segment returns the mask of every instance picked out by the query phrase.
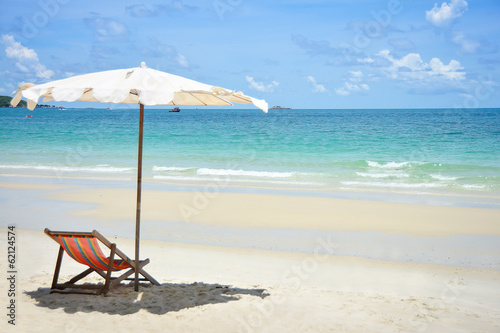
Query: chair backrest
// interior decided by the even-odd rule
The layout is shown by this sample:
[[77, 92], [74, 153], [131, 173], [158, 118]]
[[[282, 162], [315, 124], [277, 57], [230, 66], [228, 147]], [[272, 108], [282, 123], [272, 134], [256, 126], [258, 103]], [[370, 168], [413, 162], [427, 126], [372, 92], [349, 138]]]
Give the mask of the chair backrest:
[[[68, 255], [78, 262], [93, 268], [106, 271], [108, 269], [109, 259], [102, 251], [96, 238], [92, 233], [67, 233], [67, 232], [59, 234], [51, 231], [50, 236], [61, 245]], [[125, 260], [114, 260], [112, 270], [116, 271], [131, 267]]]

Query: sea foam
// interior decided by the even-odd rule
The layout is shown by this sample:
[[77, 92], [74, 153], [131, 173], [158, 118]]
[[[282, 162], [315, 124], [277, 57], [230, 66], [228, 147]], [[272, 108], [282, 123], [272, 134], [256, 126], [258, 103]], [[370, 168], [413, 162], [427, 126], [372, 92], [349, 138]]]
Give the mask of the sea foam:
[[230, 169], [220, 169], [200, 168], [197, 172], [198, 175], [203, 175], [226, 176], [243, 176], [254, 177], [277, 178], [288, 178], [293, 176], [293, 172], [279, 172], [257, 171], [236, 170]]

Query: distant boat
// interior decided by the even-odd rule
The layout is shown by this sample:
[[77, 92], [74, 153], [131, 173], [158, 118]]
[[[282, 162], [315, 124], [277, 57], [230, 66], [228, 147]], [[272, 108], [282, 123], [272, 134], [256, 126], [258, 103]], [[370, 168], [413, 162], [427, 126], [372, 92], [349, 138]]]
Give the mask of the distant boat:
[[278, 106], [274, 106], [269, 109], [292, 109], [289, 107]]
[[30, 115], [25, 116], [28, 118], [32, 118], [34, 116]]
[[175, 107], [168, 112], [180, 112], [180, 108], [179, 107]]

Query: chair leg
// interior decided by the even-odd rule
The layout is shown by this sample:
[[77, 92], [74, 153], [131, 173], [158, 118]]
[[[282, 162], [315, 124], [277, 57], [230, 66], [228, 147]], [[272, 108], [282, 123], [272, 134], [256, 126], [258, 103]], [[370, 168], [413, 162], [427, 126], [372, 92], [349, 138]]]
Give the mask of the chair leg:
[[96, 270], [92, 268], [88, 268], [88, 269], [74, 277], [72, 279], [65, 283], [66, 284], [73, 284], [78, 281], [85, 277], [91, 273], [95, 271]]
[[151, 276], [151, 275], [144, 271], [145, 270], [140, 269], [138, 273], [142, 275], [154, 285], [160, 286], [159, 285], [161, 284], [156, 280]]
[[94, 269], [95, 272], [99, 274], [102, 278], [106, 279], [107, 271], [105, 272], [99, 269], [98, 271], [98, 269]]
[[51, 289], [53, 289], [56, 287], [60, 270], [61, 265], [64, 252], [64, 250], [62, 246], [60, 246], [58, 254], [58, 258], [57, 258], [55, 270], [52, 283]]
[[161, 284], [157, 281], [149, 274], [147, 272], [143, 270], [143, 267], [149, 263], [150, 261], [149, 259], [145, 259], [145, 260], [139, 262], [139, 264], [136, 269], [138, 270], [139, 274], [141, 274], [145, 279], [149, 281], [154, 285], [159, 285]]
[[113, 266], [114, 261], [114, 257], [116, 249], [116, 244], [111, 244], [111, 252], [109, 258], [108, 268], [107, 273], [105, 279], [105, 284], [102, 290], [104, 293], [105, 295], [109, 290], [111, 279], [111, 274]]
[[[136, 268], [133, 268], [132, 266], [132, 268], [118, 277], [114, 279], [113, 280], [110, 285], [110, 288], [112, 288], [116, 286], [122, 281], [129, 277], [130, 275], [134, 274]], [[139, 265], [137, 265], [137, 270], [138, 268], [140, 273], [142, 267], [149, 263], [149, 260], [145, 261], [143, 261], [139, 262]]]

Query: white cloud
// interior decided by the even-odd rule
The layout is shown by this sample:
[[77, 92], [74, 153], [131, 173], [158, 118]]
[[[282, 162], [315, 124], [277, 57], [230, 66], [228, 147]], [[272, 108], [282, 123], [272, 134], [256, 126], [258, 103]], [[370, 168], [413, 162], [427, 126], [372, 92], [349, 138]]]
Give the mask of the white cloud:
[[388, 50], [383, 50], [376, 54], [392, 63], [389, 67], [383, 69], [390, 78], [404, 80], [438, 80], [442, 79], [451, 80], [461, 80], [465, 79], [465, 73], [459, 62], [452, 59], [446, 66], [439, 58], [432, 58], [429, 63], [424, 62], [419, 54], [415, 53], [408, 54], [399, 59], [393, 57]]
[[249, 84], [250, 87], [258, 91], [265, 92], [273, 92], [275, 87], [276, 87], [280, 84], [278, 82], [274, 81], [267, 85], [262, 82], [258, 82], [254, 80], [254, 78], [250, 76], [246, 76], [246, 80]]
[[313, 87], [312, 91], [315, 93], [327, 93], [328, 91], [322, 84], [318, 84], [313, 76], [308, 76], [306, 79], [307, 81], [311, 83]]
[[133, 17], [145, 17], [154, 16], [155, 14], [154, 10], [149, 9], [145, 4], [133, 4], [135, 5], [127, 6], [125, 7], [125, 11], [130, 15]]
[[437, 76], [441, 75], [449, 79], [461, 80], [465, 77], [465, 73], [460, 71], [464, 67], [461, 67], [459, 62], [455, 60], [451, 60], [448, 65], [444, 65], [438, 58], [432, 58], [429, 63], [430, 69], [430, 75]]
[[[448, 5], [445, 1], [439, 8], [436, 3], [433, 9], [426, 11], [426, 19], [437, 27], [444, 27], [449, 26], [452, 21], [462, 16], [468, 8], [468, 3], [464, 0], [452, 0]], [[467, 39], [462, 31], [452, 31], [451, 38], [452, 42], [460, 46], [463, 53], [475, 53], [480, 44], [478, 41]]]
[[459, 97], [462, 97], [465, 101], [465, 99], [474, 98], [474, 95], [469, 93], [461, 93], [460, 92]]
[[472, 40], [466, 39], [466, 38], [463, 32], [459, 31], [454, 31], [452, 37], [452, 42], [456, 44], [461, 46], [461, 51], [465, 53], [475, 53], [476, 49], [480, 46], [479, 42]]
[[368, 57], [364, 58], [358, 58], [357, 61], [358, 63], [362, 63], [369, 64], [367, 63], [372, 63], [375, 61], [371, 58]]
[[360, 82], [364, 75], [363, 74], [361, 71], [350, 71], [348, 72], [352, 75], [351, 76], [349, 80], [353, 82]]
[[434, 25], [439, 27], [448, 25], [455, 19], [460, 17], [467, 10], [468, 4], [465, 0], [451, 0], [449, 4], [445, 2], [441, 3], [443, 4], [439, 8], [437, 2], [432, 9], [426, 12], [426, 19]]
[[14, 65], [20, 72], [28, 74], [32, 74], [34, 73], [36, 77], [41, 78], [48, 79], [54, 75], [53, 71], [48, 69], [40, 63], [37, 53], [32, 49], [25, 47], [19, 42], [18, 43], [12, 35], [3, 34], [2, 37], [1, 42], [6, 46], [5, 51], [7, 58], [14, 62]]
[[176, 56], [176, 60], [179, 65], [184, 68], [188, 68], [189, 66], [189, 62], [185, 56], [181, 54], [179, 54]]
[[336, 94], [342, 96], [347, 96], [354, 92], [362, 93], [366, 92], [370, 90], [370, 88], [367, 84], [362, 82], [365, 75], [360, 71], [350, 71], [349, 74], [350, 74], [349, 78], [345, 81], [343, 87], [335, 89]]
[[179, 13], [186, 12], [196, 11], [199, 7], [199, 3], [197, 2], [192, 5], [188, 5], [185, 0], [181, 1], [177, 0], [169, 1], [162, 1], [162, 4], [150, 4], [147, 6], [144, 4], [135, 4], [125, 7], [126, 13], [133, 17], [139, 17], [137, 18], [148, 17], [152, 17], [167, 14], [174, 15], [178, 15]]
[[36, 53], [33, 49], [29, 49], [25, 47], [20, 43], [15, 41], [15, 39], [12, 35], [8, 35], [4, 34], [2, 37], [2, 42], [6, 47], [5, 52], [7, 57], [12, 59], [21, 60], [34, 60], [38, 61], [38, 57]]
[[36, 76], [40, 78], [49, 79], [54, 75], [54, 73], [53, 71], [48, 69], [43, 65], [39, 63], [36, 64], [32, 66], [35, 71]]
[[94, 18], [88, 18], [83, 20], [86, 26], [92, 30], [97, 41], [101, 42], [105, 42], [126, 41], [129, 35], [127, 27], [122, 23], [106, 18], [96, 17]]
[[411, 70], [412, 71], [418, 71], [424, 69], [425, 65], [421, 58], [419, 54], [414, 53], [410, 53], [398, 60], [399, 59], [393, 59], [393, 65], [398, 68], [407, 68]]
[[350, 94], [350, 91], [349, 91], [343, 87], [341, 88], [336, 88], [335, 90], [336, 94], [342, 96], [346, 96]]

